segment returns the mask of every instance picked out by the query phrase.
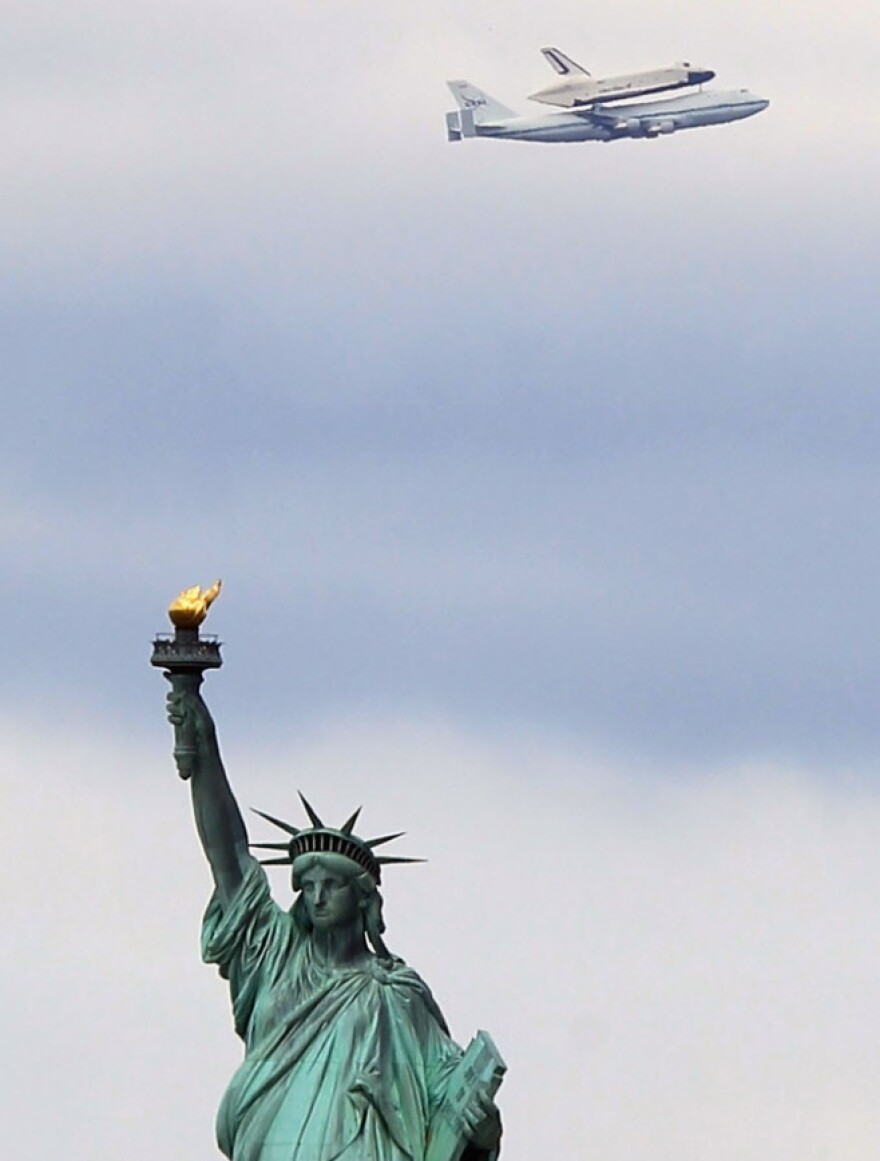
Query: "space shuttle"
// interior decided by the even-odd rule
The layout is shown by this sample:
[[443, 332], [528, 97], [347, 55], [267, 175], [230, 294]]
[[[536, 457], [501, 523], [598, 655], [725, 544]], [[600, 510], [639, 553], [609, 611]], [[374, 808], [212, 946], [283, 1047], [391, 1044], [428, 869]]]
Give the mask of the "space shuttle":
[[572, 108], [657, 93], [702, 84], [716, 76], [713, 70], [697, 67], [687, 62], [681, 62], [671, 67], [605, 78], [595, 78], [585, 69], [555, 47], [541, 48], [542, 54], [560, 78], [557, 82], [530, 95], [529, 99], [545, 104], [565, 108]]

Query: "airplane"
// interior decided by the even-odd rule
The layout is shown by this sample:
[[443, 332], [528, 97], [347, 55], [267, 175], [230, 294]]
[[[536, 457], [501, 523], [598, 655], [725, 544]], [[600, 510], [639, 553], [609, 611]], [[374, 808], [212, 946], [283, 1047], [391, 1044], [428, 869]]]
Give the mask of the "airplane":
[[688, 62], [680, 62], [673, 67], [606, 78], [593, 78], [590, 73], [556, 48], [548, 47], [541, 49], [542, 54], [562, 80], [530, 95], [528, 99], [550, 105], [569, 108], [605, 101], [616, 100], [702, 84], [712, 79], [716, 75], [713, 70], [695, 67]]
[[753, 116], [767, 108], [770, 102], [746, 90], [697, 92], [670, 99], [605, 106], [598, 104], [576, 110], [523, 117], [468, 82], [457, 80], [446, 82], [459, 107], [458, 111], [446, 114], [447, 139], [451, 142], [478, 137], [525, 141], [547, 142], [614, 141], [626, 138], [654, 138], [680, 130], [728, 122]]

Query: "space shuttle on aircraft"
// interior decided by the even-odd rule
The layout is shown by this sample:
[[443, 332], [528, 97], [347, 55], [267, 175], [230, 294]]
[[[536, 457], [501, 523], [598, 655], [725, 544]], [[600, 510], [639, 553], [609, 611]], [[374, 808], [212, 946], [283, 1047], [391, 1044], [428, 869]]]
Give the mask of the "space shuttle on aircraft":
[[563, 108], [588, 106], [600, 101], [605, 102], [642, 96], [702, 84], [716, 76], [713, 70], [696, 67], [687, 62], [681, 62], [672, 67], [606, 78], [595, 78], [586, 70], [556, 48], [546, 47], [541, 50], [542, 54], [561, 79], [554, 84], [531, 94], [529, 99], [542, 103]]

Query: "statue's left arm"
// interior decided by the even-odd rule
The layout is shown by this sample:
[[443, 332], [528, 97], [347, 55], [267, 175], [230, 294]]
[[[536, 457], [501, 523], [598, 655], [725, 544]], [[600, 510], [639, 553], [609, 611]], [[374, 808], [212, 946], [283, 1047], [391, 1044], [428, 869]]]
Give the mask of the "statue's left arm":
[[197, 690], [186, 689], [179, 680], [168, 697], [168, 717], [174, 726], [179, 742], [182, 737], [186, 744], [178, 748], [187, 755], [186, 774], [191, 786], [193, 810], [197, 831], [212, 873], [220, 899], [224, 904], [233, 898], [243, 880], [251, 861], [248, 850], [248, 838], [243, 818], [228, 781], [218, 745], [215, 725], [206, 705]]
[[463, 1156], [462, 1161], [469, 1161], [468, 1153], [476, 1160], [485, 1154], [496, 1155], [502, 1134], [502, 1125], [500, 1111], [487, 1090], [478, 1090], [473, 1100], [463, 1115], [468, 1129], [470, 1146]]

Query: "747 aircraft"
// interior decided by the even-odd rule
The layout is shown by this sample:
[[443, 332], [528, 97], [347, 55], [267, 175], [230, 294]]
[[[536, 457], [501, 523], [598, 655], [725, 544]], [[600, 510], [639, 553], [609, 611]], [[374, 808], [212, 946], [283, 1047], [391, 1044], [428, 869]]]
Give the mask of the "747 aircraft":
[[770, 102], [744, 89], [729, 91], [701, 91], [670, 99], [624, 103], [604, 104], [600, 101], [568, 110], [536, 116], [521, 116], [467, 81], [455, 80], [446, 82], [458, 105], [458, 111], [446, 114], [447, 138], [455, 142], [468, 138], [487, 137], [509, 140], [548, 142], [613, 141], [625, 138], [654, 138], [685, 129], [724, 123], [753, 116], [767, 108]]

